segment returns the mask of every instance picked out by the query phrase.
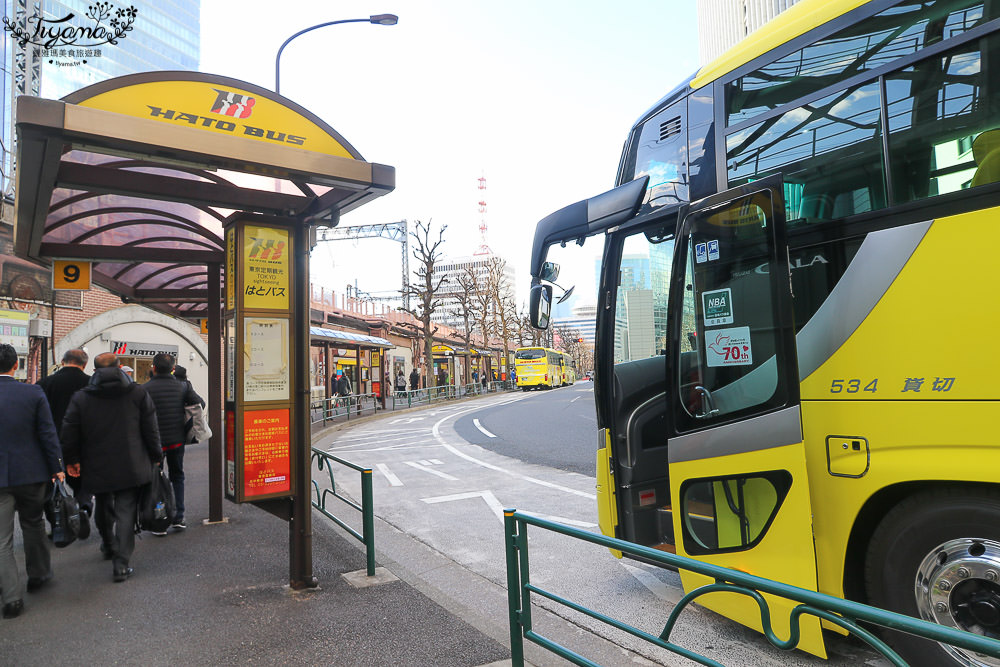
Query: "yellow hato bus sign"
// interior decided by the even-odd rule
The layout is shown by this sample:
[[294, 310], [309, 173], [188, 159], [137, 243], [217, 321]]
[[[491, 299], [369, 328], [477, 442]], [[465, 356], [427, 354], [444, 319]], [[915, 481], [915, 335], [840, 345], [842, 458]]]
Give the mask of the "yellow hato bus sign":
[[216, 133], [252, 139], [272, 144], [292, 146], [324, 154], [356, 159], [362, 159], [359, 153], [331, 127], [307, 110], [271, 91], [229, 78], [194, 72], [151, 72], [113, 79], [114, 87], [101, 83], [76, 91], [63, 100], [87, 108], [98, 109]]

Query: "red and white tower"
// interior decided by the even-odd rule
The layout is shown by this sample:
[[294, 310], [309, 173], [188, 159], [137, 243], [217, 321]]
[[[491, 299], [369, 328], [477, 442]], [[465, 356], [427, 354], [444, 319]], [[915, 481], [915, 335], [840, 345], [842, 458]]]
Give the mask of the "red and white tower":
[[480, 193], [478, 205], [479, 205], [480, 221], [479, 228], [481, 235], [481, 244], [478, 249], [473, 256], [488, 256], [493, 254], [487, 243], [487, 229], [486, 214], [487, 208], [485, 192], [486, 192], [486, 180], [485, 176], [481, 176], [478, 180]]

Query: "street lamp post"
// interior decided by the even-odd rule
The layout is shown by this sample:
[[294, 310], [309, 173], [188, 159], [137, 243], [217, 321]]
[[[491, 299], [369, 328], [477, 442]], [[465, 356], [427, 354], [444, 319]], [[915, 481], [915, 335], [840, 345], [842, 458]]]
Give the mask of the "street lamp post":
[[275, 61], [275, 92], [280, 93], [280, 59], [283, 51], [290, 42], [301, 35], [319, 28], [337, 24], [359, 22], [366, 22], [379, 25], [395, 25], [398, 21], [398, 16], [391, 14], [380, 14], [378, 15], [373, 15], [367, 18], [349, 19], [331, 21], [311, 26], [297, 32], [285, 40], [278, 49]]
[[[311, 390], [309, 379], [309, 290], [310, 223], [300, 218], [294, 226], [293, 248], [296, 254], [294, 282], [295, 280], [292, 327], [297, 355], [293, 365], [294, 390], [295, 442], [289, 444], [297, 450], [293, 458], [291, 507], [282, 507], [279, 514], [288, 520], [290, 535], [289, 572], [290, 586], [294, 589], [315, 587], [318, 583], [312, 572], [311, 483], [311, 458], [309, 438], [310, 428], [309, 401]], [[281, 44], [275, 59], [275, 92], [280, 94], [280, 56], [290, 42], [301, 35], [319, 28], [340, 23], [365, 22], [382, 25], [395, 25], [399, 18], [389, 13], [362, 19], [337, 20], [314, 25], [295, 33]]]

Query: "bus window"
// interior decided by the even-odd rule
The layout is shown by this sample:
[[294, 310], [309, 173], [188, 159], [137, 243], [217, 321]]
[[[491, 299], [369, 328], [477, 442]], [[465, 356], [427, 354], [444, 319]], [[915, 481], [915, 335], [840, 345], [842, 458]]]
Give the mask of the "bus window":
[[876, 15], [861, 21], [775, 61], [726, 85], [727, 125], [732, 126], [866, 71], [871, 71], [944, 39], [953, 38], [981, 24], [984, 19], [983, 0], [907, 0]]
[[621, 263], [619, 269], [616, 296], [614, 347], [614, 360], [615, 364], [652, 357], [662, 353], [667, 348], [667, 298], [673, 249], [673, 240], [656, 243], [651, 242], [644, 234], [640, 233], [625, 238]]
[[698, 225], [686, 240], [685, 279], [681, 304], [679, 366], [680, 405], [690, 417], [698, 419], [719, 418], [762, 405], [780, 405], [784, 400], [779, 389], [779, 370], [774, 357], [778, 344], [779, 326], [775, 321], [771, 282], [780, 278], [770, 275], [768, 268], [771, 264], [769, 237], [773, 224], [770, 198], [766, 192], [758, 192], [719, 208], [698, 212]]
[[885, 207], [879, 88], [877, 81], [833, 94], [729, 135], [727, 139], [727, 167], [730, 186], [742, 185], [768, 174], [782, 172], [785, 180], [784, 193], [788, 225], [794, 226], [796, 221], [821, 222]]
[[[895, 201], [900, 203], [948, 193], [1000, 180], [1000, 154], [990, 150], [1000, 143], [989, 139], [999, 133], [1000, 92], [982, 76], [982, 60], [1000, 48], [1000, 38], [995, 35], [962, 45], [941, 55], [926, 59], [886, 78], [886, 90], [889, 115], [889, 156]], [[977, 142], [980, 133], [987, 135]]]
[[650, 178], [645, 199], [639, 212], [640, 216], [660, 207], [688, 200], [687, 177], [687, 154], [686, 99], [682, 99], [657, 114], [643, 124], [637, 139], [634, 178], [646, 175]]
[[683, 509], [684, 543], [687, 553], [695, 555], [713, 552], [745, 550], [752, 547], [767, 531], [791, 485], [791, 476], [787, 471], [781, 470], [734, 477], [688, 480], [682, 485], [681, 494]]

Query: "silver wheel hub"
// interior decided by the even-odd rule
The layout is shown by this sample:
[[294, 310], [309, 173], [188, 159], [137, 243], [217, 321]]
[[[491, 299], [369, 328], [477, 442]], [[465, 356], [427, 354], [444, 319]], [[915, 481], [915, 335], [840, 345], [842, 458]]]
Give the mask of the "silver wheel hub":
[[[921, 618], [943, 625], [985, 636], [1000, 639], [1000, 542], [986, 539], [962, 538], [945, 542], [929, 552], [919, 566], [915, 582], [915, 597]], [[1000, 659], [942, 644], [942, 648], [960, 664], [972, 667], [1000, 667]]]

